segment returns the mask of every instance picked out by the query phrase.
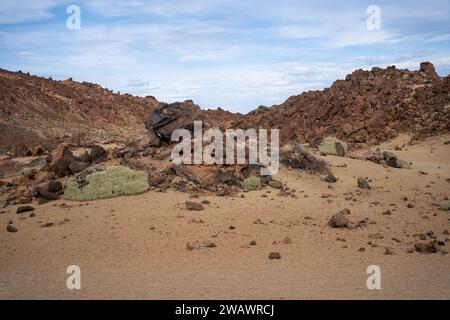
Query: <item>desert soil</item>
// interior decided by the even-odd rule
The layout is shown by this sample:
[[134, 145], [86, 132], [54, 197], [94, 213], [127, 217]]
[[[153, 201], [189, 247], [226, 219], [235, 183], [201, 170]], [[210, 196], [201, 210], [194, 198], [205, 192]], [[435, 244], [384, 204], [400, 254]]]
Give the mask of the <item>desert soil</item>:
[[[438, 207], [450, 193], [450, 145], [443, 145], [448, 136], [438, 137], [394, 151], [400, 158], [412, 162], [412, 169], [387, 168], [371, 162], [339, 157], [325, 157], [339, 181], [333, 184], [325, 183], [320, 176], [283, 168], [275, 178], [296, 190], [297, 198], [278, 196], [278, 190], [269, 188], [244, 194], [245, 198], [202, 196], [198, 199], [190, 199], [188, 194], [171, 191], [165, 193], [149, 192], [141, 195], [80, 203], [61, 200], [36, 207], [35, 216], [16, 214], [15, 206], [0, 210], [0, 299], [92, 299], [348, 299], [450, 299], [450, 255], [440, 252], [431, 254], [407, 253], [419, 239], [418, 235], [432, 231], [439, 241], [449, 237], [442, 232], [450, 228], [450, 212], [441, 211]], [[356, 223], [368, 217], [368, 226], [352, 229], [334, 229], [327, 225], [330, 217], [345, 208], [350, 209], [349, 219]], [[78, 265], [81, 269], [82, 290], [67, 290], [66, 285], [66, 270], [69, 265]], [[369, 290], [366, 285], [368, 265], [378, 265], [381, 269], [381, 290]], [[202, 212], [186, 211], [184, 201], [210, 201]], [[359, 176], [370, 178], [371, 190], [359, 190], [356, 181]], [[6, 226], [11, 219], [18, 233], [6, 233]], [[268, 260], [270, 252], [280, 252], [280, 260]], [[450, 243], [448, 238], [441, 250], [448, 251]], [[394, 141], [383, 146], [389, 149], [400, 142]], [[217, 246], [210, 248], [204, 245], [211, 241]], [[372, 239], [377, 232], [383, 239]], [[385, 255], [386, 247], [394, 253]], [[388, 209], [392, 215], [382, 215]], [[188, 242], [193, 249], [187, 250]]]

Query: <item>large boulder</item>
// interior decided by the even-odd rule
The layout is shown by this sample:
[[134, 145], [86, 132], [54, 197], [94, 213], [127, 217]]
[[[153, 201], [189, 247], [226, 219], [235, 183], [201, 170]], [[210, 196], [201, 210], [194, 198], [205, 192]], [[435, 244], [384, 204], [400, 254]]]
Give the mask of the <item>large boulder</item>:
[[435, 68], [433, 64], [429, 62], [422, 62], [420, 65], [420, 72], [426, 75], [427, 77], [432, 78], [438, 78], [438, 74], [436, 72]]
[[94, 145], [91, 149], [90, 155], [91, 159], [91, 162], [95, 164], [96, 163], [100, 163], [107, 159], [108, 155], [105, 149], [100, 146], [96, 145]]
[[296, 143], [288, 143], [281, 148], [280, 157], [280, 161], [287, 166], [291, 167], [291, 168], [304, 170], [308, 172], [317, 173], [329, 174], [330, 172], [326, 162], [318, 158], [313, 155]]
[[[188, 101], [172, 103], [171, 104], [161, 103], [159, 107], [152, 111], [145, 122], [146, 129], [155, 134], [161, 140], [167, 142], [171, 141], [172, 132], [177, 129], [184, 129], [193, 130], [194, 121], [203, 119], [203, 114], [199, 106], [195, 105], [193, 102], [188, 100]], [[152, 143], [157, 144], [154, 136], [152, 136]]]
[[59, 177], [63, 177], [71, 174], [72, 172], [70, 167], [75, 163], [79, 161], [78, 160], [69, 149], [66, 145], [57, 149], [54, 154], [49, 154], [47, 158], [47, 167], [48, 171], [53, 172]]

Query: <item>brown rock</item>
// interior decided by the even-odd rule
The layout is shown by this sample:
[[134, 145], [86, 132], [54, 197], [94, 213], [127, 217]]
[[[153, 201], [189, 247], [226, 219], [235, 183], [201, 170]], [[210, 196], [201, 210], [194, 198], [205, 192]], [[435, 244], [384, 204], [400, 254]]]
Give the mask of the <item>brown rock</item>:
[[283, 186], [282, 182], [276, 180], [272, 180], [268, 182], [269, 186], [275, 189], [282, 189], [283, 187]]
[[420, 253], [438, 253], [436, 252], [440, 251], [440, 247], [438, 245], [435, 241], [429, 241], [431, 242], [421, 243], [416, 243], [415, 246], [415, 251], [416, 251]]
[[365, 178], [359, 177], [357, 183], [358, 183], [358, 187], [362, 189], [371, 189], [371, 188], [368, 182]]
[[69, 166], [70, 171], [74, 174], [78, 173], [82, 171], [88, 167], [90, 165], [87, 163], [83, 162], [75, 160], [76, 161], [71, 162]]
[[329, 225], [333, 228], [344, 228], [348, 227], [349, 223], [349, 220], [341, 213], [339, 213], [335, 215], [329, 220]]
[[18, 229], [15, 227], [9, 224], [8, 224], [6, 228], [7, 232], [11, 233], [15, 233], [18, 232]]
[[107, 159], [107, 153], [104, 148], [100, 147], [102, 146], [94, 145], [91, 150], [90, 155], [92, 164], [93, 163], [100, 163]]
[[60, 181], [54, 180], [50, 180], [52, 181], [49, 181], [46, 187], [47, 191], [54, 193], [58, 193], [63, 190], [63, 185]]
[[196, 202], [186, 201], [185, 204], [186, 208], [191, 211], [200, 211], [204, 210], [204, 208], [202, 204]]
[[29, 206], [22, 206], [17, 208], [16, 213], [19, 214], [28, 212], [36, 210], [33, 208], [35, 207]]
[[49, 155], [47, 158], [48, 167], [48, 171], [54, 172], [58, 177], [63, 177], [71, 174], [72, 172], [70, 168], [70, 165], [77, 160], [68, 147], [61, 147], [56, 150], [54, 155]]
[[274, 259], [276, 260], [281, 259], [281, 256], [279, 252], [272, 252], [270, 253], [268, 258], [271, 260], [275, 260]]
[[433, 64], [429, 62], [422, 62], [420, 65], [420, 71], [428, 77], [431, 78], [438, 78], [438, 74], [436, 72], [435, 68]]

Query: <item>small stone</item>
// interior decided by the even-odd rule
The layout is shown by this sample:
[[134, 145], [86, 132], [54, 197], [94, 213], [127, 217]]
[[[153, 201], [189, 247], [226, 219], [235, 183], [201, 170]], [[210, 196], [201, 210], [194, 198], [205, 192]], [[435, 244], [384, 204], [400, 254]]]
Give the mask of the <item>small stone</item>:
[[385, 248], [385, 255], [393, 255], [394, 253], [391, 249], [387, 248]]
[[357, 183], [358, 181], [358, 187], [362, 189], [371, 189], [371, 188], [368, 182], [365, 178], [359, 177]]
[[6, 230], [8, 230], [6, 231], [10, 233], [14, 233], [18, 232], [18, 229], [15, 227], [9, 224], [8, 224]]
[[45, 224], [41, 226], [41, 227], [45, 228], [54, 226], [54, 223], [45, 223]]
[[419, 252], [420, 253], [435, 253], [439, 251], [440, 251], [440, 249], [438, 245], [435, 241], [429, 241], [431, 242], [423, 243], [416, 243], [415, 246], [415, 251]]
[[360, 252], [364, 252], [367, 250], [363, 247], [361, 247], [357, 250]]
[[374, 234], [369, 234], [369, 239], [379, 240], [384, 238], [384, 236], [382, 234], [378, 233], [372, 233]]
[[272, 260], [277, 259], [281, 259], [281, 257], [280, 253], [276, 252], [271, 252], [269, 255], [269, 259]]
[[202, 204], [196, 202], [186, 201], [185, 204], [186, 208], [191, 211], [200, 211], [204, 210], [204, 208]]
[[419, 239], [422, 240], [426, 240], [427, 238], [425, 234], [419, 234]]
[[339, 213], [335, 215], [329, 220], [329, 225], [333, 228], [343, 228], [348, 227], [349, 221], [342, 213]]
[[210, 204], [210, 201], [206, 200], [204, 200], [200, 203], [207, 205]]
[[194, 250], [195, 248], [192, 244], [188, 242], [186, 245], [186, 249], [190, 251]]
[[249, 245], [254, 246], [258, 245], [257, 244], [255, 240], [252, 240], [249, 244]]
[[35, 209], [33, 207], [29, 206], [20, 206], [22, 207], [18, 207], [16, 213], [19, 214], [27, 212], [34, 211]]
[[230, 230], [235, 230], [236, 229], [235, 226], [231, 225], [229, 227]]
[[392, 214], [391, 210], [387, 210], [382, 213], [384, 215], [392, 215]]
[[276, 180], [272, 180], [268, 182], [269, 186], [275, 189], [282, 189], [283, 187], [283, 186], [282, 182]]
[[414, 204], [410, 203], [408, 203], [407, 206], [407, 208], [414, 208]]
[[337, 182], [337, 178], [333, 175], [329, 175], [325, 177], [324, 180], [326, 182], [332, 183], [336, 183]]
[[210, 242], [206, 242], [204, 246], [207, 248], [215, 248], [216, 246], [217, 245], [213, 242], [209, 241]]

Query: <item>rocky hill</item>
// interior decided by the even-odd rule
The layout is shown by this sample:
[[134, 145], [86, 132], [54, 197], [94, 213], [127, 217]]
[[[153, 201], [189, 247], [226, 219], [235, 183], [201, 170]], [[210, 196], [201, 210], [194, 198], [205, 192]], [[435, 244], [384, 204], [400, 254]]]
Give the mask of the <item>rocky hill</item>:
[[417, 138], [448, 132], [450, 128], [450, 76], [443, 78], [438, 76], [432, 64], [424, 61], [418, 71], [400, 70], [393, 66], [386, 69], [374, 68], [369, 71], [358, 70], [347, 76], [345, 80], [338, 80], [331, 87], [321, 91], [307, 92], [291, 97], [281, 105], [270, 108], [261, 107], [245, 115], [231, 113], [223, 110], [203, 110], [191, 101], [167, 105], [150, 96], [144, 98], [114, 93], [96, 84], [75, 82], [70, 79], [63, 81], [56, 81], [19, 72], [0, 71], [0, 155], [9, 152], [17, 154], [16, 150], [26, 145], [25, 150], [42, 145], [52, 148], [62, 142], [80, 146], [96, 143], [124, 143], [147, 135], [144, 124], [145, 119], [156, 110], [157, 117], [147, 124], [148, 129], [157, 129], [170, 137], [171, 129], [178, 124], [184, 128], [195, 119], [202, 119], [208, 127], [217, 127], [224, 129], [231, 127], [250, 128], [279, 128], [282, 141], [312, 142], [329, 135], [345, 140], [351, 145], [362, 143], [371, 145], [390, 139], [401, 133], [411, 133]]
[[33, 76], [20, 72], [11, 72], [0, 69], [0, 134], [2, 138], [0, 142], [0, 154], [23, 144], [30, 148], [40, 145], [54, 145], [60, 142], [72, 142], [76, 144], [88, 144], [94, 141], [122, 142], [145, 133], [143, 124], [145, 117], [159, 104], [153, 96], [143, 98], [117, 94], [98, 85], [84, 82], [80, 83], [71, 80], [59, 81]]
[[398, 70], [393, 66], [386, 69], [374, 68], [369, 71], [358, 70], [347, 76], [345, 80], [338, 80], [331, 87], [321, 91], [307, 92], [290, 98], [281, 105], [270, 108], [260, 108], [251, 112], [234, 125], [245, 128], [263, 127], [268, 128], [279, 128], [282, 141], [286, 142], [290, 140], [302, 142], [311, 142], [318, 138], [330, 135], [336, 136], [347, 141], [351, 144], [359, 143], [374, 144], [387, 140], [401, 133], [411, 133], [417, 138], [421, 138], [450, 131], [450, 76], [443, 78], [438, 76], [433, 65], [428, 62], [423, 62], [419, 71]]

